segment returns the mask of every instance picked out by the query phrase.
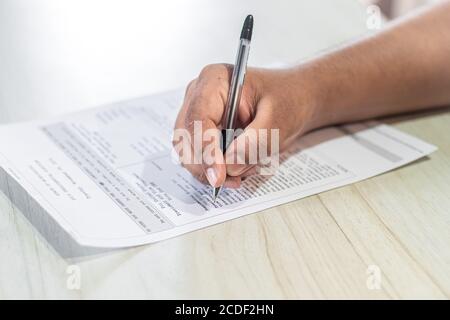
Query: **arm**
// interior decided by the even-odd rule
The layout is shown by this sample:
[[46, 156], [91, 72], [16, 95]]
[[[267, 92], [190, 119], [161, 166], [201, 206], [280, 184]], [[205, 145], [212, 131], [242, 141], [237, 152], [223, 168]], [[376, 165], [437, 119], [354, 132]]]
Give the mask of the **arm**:
[[443, 3], [425, 11], [420, 12], [394, 23], [382, 32], [349, 46], [326, 55], [296, 68], [298, 78], [305, 77], [316, 86], [319, 111], [314, 127], [358, 120], [445, 105], [450, 103], [450, 1], [444, 1]]
[[[254, 173], [254, 165], [247, 163], [231, 163], [227, 160], [236, 157], [247, 159], [250, 144], [258, 145], [258, 138], [250, 134], [251, 129], [279, 129], [281, 151], [285, 148], [298, 136], [319, 127], [450, 104], [450, 1], [444, 1], [440, 4], [394, 23], [379, 33], [289, 69], [282, 70], [248, 69], [239, 109], [238, 122], [245, 129], [243, 134], [236, 138], [226, 152], [225, 162], [219, 147], [219, 138], [203, 141], [204, 146], [210, 143], [213, 156], [208, 158], [203, 154], [199, 155], [202, 163], [182, 163], [197, 178], [214, 186], [225, 184], [230, 187], [238, 187], [242, 177]], [[198, 78], [192, 81], [187, 90], [184, 102], [176, 122], [176, 129], [186, 129], [194, 136], [193, 123], [201, 122], [204, 129], [219, 130], [228, 91], [231, 65], [212, 65], [204, 68]]]

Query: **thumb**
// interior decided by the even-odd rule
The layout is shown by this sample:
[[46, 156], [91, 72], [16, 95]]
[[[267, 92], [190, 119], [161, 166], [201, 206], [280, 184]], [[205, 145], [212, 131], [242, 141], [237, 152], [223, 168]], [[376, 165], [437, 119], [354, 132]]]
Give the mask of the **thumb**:
[[259, 164], [267, 165], [267, 161], [271, 161], [272, 156], [277, 156], [279, 149], [279, 128], [273, 128], [272, 116], [268, 108], [259, 108], [255, 118], [235, 140], [230, 145], [225, 154], [226, 171], [229, 176], [239, 176]]

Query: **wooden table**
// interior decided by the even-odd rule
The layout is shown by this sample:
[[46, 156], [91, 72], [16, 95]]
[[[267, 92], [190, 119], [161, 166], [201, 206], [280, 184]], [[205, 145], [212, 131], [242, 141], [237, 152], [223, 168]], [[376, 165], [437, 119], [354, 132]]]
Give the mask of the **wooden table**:
[[[439, 146], [439, 150], [428, 158], [380, 176], [155, 244], [80, 258], [64, 259], [54, 250], [4, 194], [0, 194], [0, 298], [356, 298], [448, 298], [450, 293], [450, 140], [448, 136], [450, 112], [446, 109], [437, 112], [387, 120], [398, 128]], [[5, 0], [0, 5], [0, 121], [7, 122], [66, 112], [184, 85], [206, 62], [232, 61], [240, 25], [245, 13], [253, 12], [256, 22], [251, 65], [267, 65], [278, 61], [292, 62], [366, 33], [366, 10], [355, 1], [236, 1], [167, 1], [158, 7], [150, 7], [151, 2], [127, 1], [73, 1], [43, 0], [30, 2], [23, 0]], [[160, 27], [168, 18], [173, 23], [165, 29]], [[199, 32], [207, 34], [206, 38], [198, 39]]]

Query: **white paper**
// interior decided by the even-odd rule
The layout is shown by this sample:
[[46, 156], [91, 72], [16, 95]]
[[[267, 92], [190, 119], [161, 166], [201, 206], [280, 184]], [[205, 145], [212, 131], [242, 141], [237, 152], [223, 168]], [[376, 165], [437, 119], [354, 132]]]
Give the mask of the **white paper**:
[[10, 177], [17, 181], [42, 208], [81, 245], [97, 247], [126, 247], [162, 240], [304, 197], [361, 180], [390, 170], [422, 157], [434, 151], [436, 147], [386, 125], [370, 122], [323, 129], [304, 136], [289, 151], [282, 155], [282, 163], [274, 177], [250, 177], [239, 190], [224, 190], [216, 203], [212, 203], [211, 188], [198, 182], [174, 161], [171, 144], [173, 124], [183, 97], [180, 90], [159, 95], [131, 100], [53, 119], [0, 126], [0, 164]]

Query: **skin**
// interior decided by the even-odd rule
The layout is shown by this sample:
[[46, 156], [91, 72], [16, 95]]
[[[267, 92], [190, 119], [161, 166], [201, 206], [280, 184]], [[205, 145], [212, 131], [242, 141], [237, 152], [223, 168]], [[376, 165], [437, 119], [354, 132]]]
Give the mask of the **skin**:
[[200, 181], [216, 187], [223, 184], [227, 187], [238, 187], [245, 177], [256, 173], [256, 166], [249, 164], [226, 163], [224, 159], [232, 155], [247, 159], [248, 145], [257, 144], [253, 136], [247, 134], [249, 128], [279, 129], [281, 151], [290, 145], [295, 139], [309, 131], [326, 126], [430, 108], [450, 104], [450, 1], [444, 1], [437, 5], [394, 22], [381, 32], [288, 69], [276, 70], [248, 68], [237, 119], [238, 127], [245, 129], [228, 148], [225, 157], [220, 152], [218, 131], [221, 127], [232, 69], [231, 65], [219, 64], [206, 66], [197, 78], [190, 83], [186, 91], [185, 99], [175, 125], [175, 129], [187, 129], [192, 135], [194, 121], [201, 121], [203, 129], [214, 129], [218, 133], [202, 144], [212, 146], [213, 161], [207, 161], [204, 154], [197, 155], [203, 160], [199, 164], [182, 163]]

